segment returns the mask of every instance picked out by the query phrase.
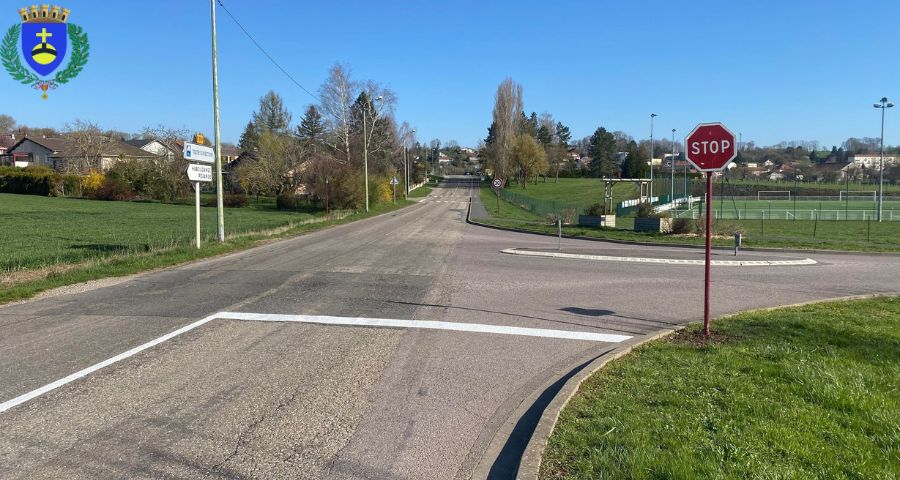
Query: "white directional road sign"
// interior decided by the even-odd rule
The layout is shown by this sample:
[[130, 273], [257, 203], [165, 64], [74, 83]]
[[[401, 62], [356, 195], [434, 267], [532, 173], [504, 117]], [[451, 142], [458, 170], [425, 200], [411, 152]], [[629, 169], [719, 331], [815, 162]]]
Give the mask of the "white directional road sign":
[[210, 147], [189, 143], [185, 143], [183, 150], [184, 158], [191, 161], [206, 163], [215, 163], [215, 151]]
[[190, 164], [187, 170], [187, 173], [190, 181], [195, 182], [212, 182], [212, 167], [209, 165], [204, 165]]

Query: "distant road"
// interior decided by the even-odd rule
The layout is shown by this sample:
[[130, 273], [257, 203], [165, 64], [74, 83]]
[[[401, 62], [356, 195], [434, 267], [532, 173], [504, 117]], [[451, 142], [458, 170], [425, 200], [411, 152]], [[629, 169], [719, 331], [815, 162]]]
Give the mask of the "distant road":
[[[509, 248], [555, 249], [554, 238], [506, 232], [465, 224], [468, 201], [478, 190], [470, 177], [450, 177], [423, 202], [400, 211], [174, 269], [137, 276], [99, 288], [0, 308], [0, 402], [8, 402], [0, 415], [0, 478], [361, 478], [460, 479], [476, 476], [511, 477], [530, 425], [518, 417], [548, 385], [577, 366], [617, 347], [620, 341], [700, 318], [703, 266], [613, 262], [503, 254]], [[900, 290], [900, 256], [808, 255], [817, 265], [714, 269], [714, 289], [716, 315], [751, 308], [857, 294]], [[563, 240], [564, 248], [612, 256], [673, 258], [673, 249]], [[70, 382], [65, 377], [93, 366], [97, 368]], [[143, 345], [106, 367], [101, 363]], [[517, 426], [510, 442], [504, 433]]]

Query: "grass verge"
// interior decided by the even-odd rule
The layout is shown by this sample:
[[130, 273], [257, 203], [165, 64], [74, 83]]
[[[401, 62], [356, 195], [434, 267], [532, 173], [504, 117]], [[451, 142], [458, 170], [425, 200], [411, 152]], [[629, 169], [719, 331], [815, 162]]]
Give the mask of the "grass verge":
[[316, 223], [291, 223], [283, 222], [268, 228], [257, 230], [247, 230], [227, 236], [227, 241], [223, 243], [208, 241], [200, 249], [184, 244], [174, 244], [143, 251], [128, 250], [99, 257], [93, 257], [78, 262], [58, 263], [40, 268], [24, 271], [25, 275], [17, 275], [15, 280], [8, 279], [23, 271], [7, 272], [0, 277], [0, 304], [31, 297], [43, 291], [59, 287], [103, 278], [130, 275], [148, 270], [175, 265], [190, 261], [248, 249], [268, 241], [295, 236], [385, 213], [413, 204], [407, 200], [398, 200], [396, 206], [389, 203], [374, 205], [370, 212], [360, 212], [336, 219], [314, 219]]
[[773, 478], [818, 478], [893, 479], [900, 470], [900, 395], [900, 297], [867, 300], [835, 302], [769, 311], [749, 312], [714, 323], [714, 342], [704, 342], [697, 327], [689, 328], [665, 340], [648, 343], [589, 377], [562, 413], [544, 454], [540, 479]]
[[422, 186], [409, 192], [408, 198], [420, 198], [428, 196], [432, 192], [432, 188], [427, 186]]

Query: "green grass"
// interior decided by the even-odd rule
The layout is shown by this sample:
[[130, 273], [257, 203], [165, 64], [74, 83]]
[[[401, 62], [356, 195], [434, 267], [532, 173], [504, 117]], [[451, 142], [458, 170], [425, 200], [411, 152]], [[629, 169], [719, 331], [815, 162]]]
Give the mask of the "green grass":
[[[714, 222], [714, 232], [727, 238], [714, 238], [713, 243], [719, 247], [733, 247], [732, 235], [736, 231], [743, 232], [743, 247], [750, 247], [900, 252], [900, 221], [878, 223], [874, 221], [820, 221], [798, 220], [738, 220], [724, 219]], [[563, 235], [635, 242], [702, 245], [706, 240], [701, 236], [685, 237], [632, 231], [634, 218], [617, 217], [615, 229], [572, 226], [563, 226]], [[534, 214], [501, 199], [501, 215], [496, 216], [496, 196], [491, 188], [482, 186], [481, 197], [491, 218], [475, 220], [481, 223], [537, 233], [557, 234], [557, 226], [548, 224], [545, 217]]]
[[[877, 202], [856, 200], [844, 202], [836, 200], [830, 201], [804, 200], [800, 197], [797, 201], [789, 200], [742, 200], [718, 199], [714, 197], [712, 207], [714, 214], [714, 218], [724, 218], [759, 219], [764, 217], [768, 219], [789, 219], [812, 220], [817, 217], [821, 220], [866, 220], [875, 216], [877, 209]], [[884, 201], [883, 206], [883, 219], [900, 221], [900, 201]], [[695, 203], [692, 210], [697, 211], [701, 208], [701, 204]], [[680, 215], [690, 215], [686, 209], [679, 212]]]
[[[582, 212], [589, 206], [604, 201], [604, 188], [605, 184], [602, 180], [595, 178], [560, 178], [557, 183], [553, 178], [548, 178], [546, 182], [539, 179], [536, 184], [532, 182], [528, 184], [523, 189], [521, 184], [511, 182], [506, 190], [537, 199], [565, 203]], [[639, 196], [636, 184], [626, 183], [616, 183], [613, 188], [613, 204]]]
[[420, 198], [428, 196], [432, 192], [432, 188], [427, 186], [423, 186], [413, 190], [409, 192], [408, 198]]
[[830, 303], [745, 314], [713, 323], [714, 343], [699, 342], [698, 328], [691, 328], [665, 340], [652, 342], [609, 364], [585, 381], [563, 412], [545, 450], [540, 479], [641, 479], [752, 478], [815, 479], [823, 478], [897, 479], [900, 465], [900, 298]]
[[292, 236], [375, 215], [410, 205], [410, 201], [398, 200], [396, 207], [390, 203], [375, 205], [369, 213], [356, 213], [341, 219], [314, 218], [320, 215], [272, 210], [263, 205], [247, 208], [225, 210], [226, 241], [223, 245], [215, 241], [215, 208], [201, 208], [203, 234], [206, 239], [199, 250], [192, 245], [194, 210], [189, 206], [147, 203], [110, 202], [4, 194], [0, 198], [0, 242], [7, 247], [0, 250], [0, 288], [0, 303], [29, 297], [46, 289], [112, 276], [121, 276], [252, 247], [268, 240]]
[[[194, 206], [131, 202], [110, 202], [22, 195], [0, 194], [0, 246], [0, 272], [63, 263], [73, 263], [114, 254], [145, 252], [176, 246], [190, 245], [194, 237]], [[252, 231], [268, 230], [311, 219], [312, 214], [278, 211], [266, 201], [247, 208], [225, 208], [226, 236]], [[207, 240], [215, 238], [216, 226], [216, 208], [201, 207], [201, 236]]]

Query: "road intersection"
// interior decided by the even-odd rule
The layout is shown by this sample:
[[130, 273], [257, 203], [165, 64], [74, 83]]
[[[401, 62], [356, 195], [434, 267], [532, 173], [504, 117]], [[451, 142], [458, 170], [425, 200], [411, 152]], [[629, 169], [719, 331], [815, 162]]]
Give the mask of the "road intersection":
[[[457, 479], [486, 476], [509, 478], [530, 430], [519, 416], [541, 392], [582, 364], [614, 350], [623, 341], [697, 319], [702, 315], [702, 268], [696, 265], [591, 261], [584, 258], [552, 258], [500, 253], [505, 249], [554, 250], [557, 239], [485, 228], [465, 223], [470, 200], [478, 201], [477, 183], [452, 177], [421, 202], [403, 210], [233, 254], [0, 308], [0, 404], [0, 478], [72, 477], [373, 478]], [[713, 271], [714, 314], [842, 296], [900, 290], [896, 273], [900, 257], [808, 254], [815, 264], [718, 268]], [[617, 245], [564, 238], [566, 251], [613, 257], [682, 258], [685, 249]], [[747, 253], [747, 261], [795, 260], [797, 254]]]

